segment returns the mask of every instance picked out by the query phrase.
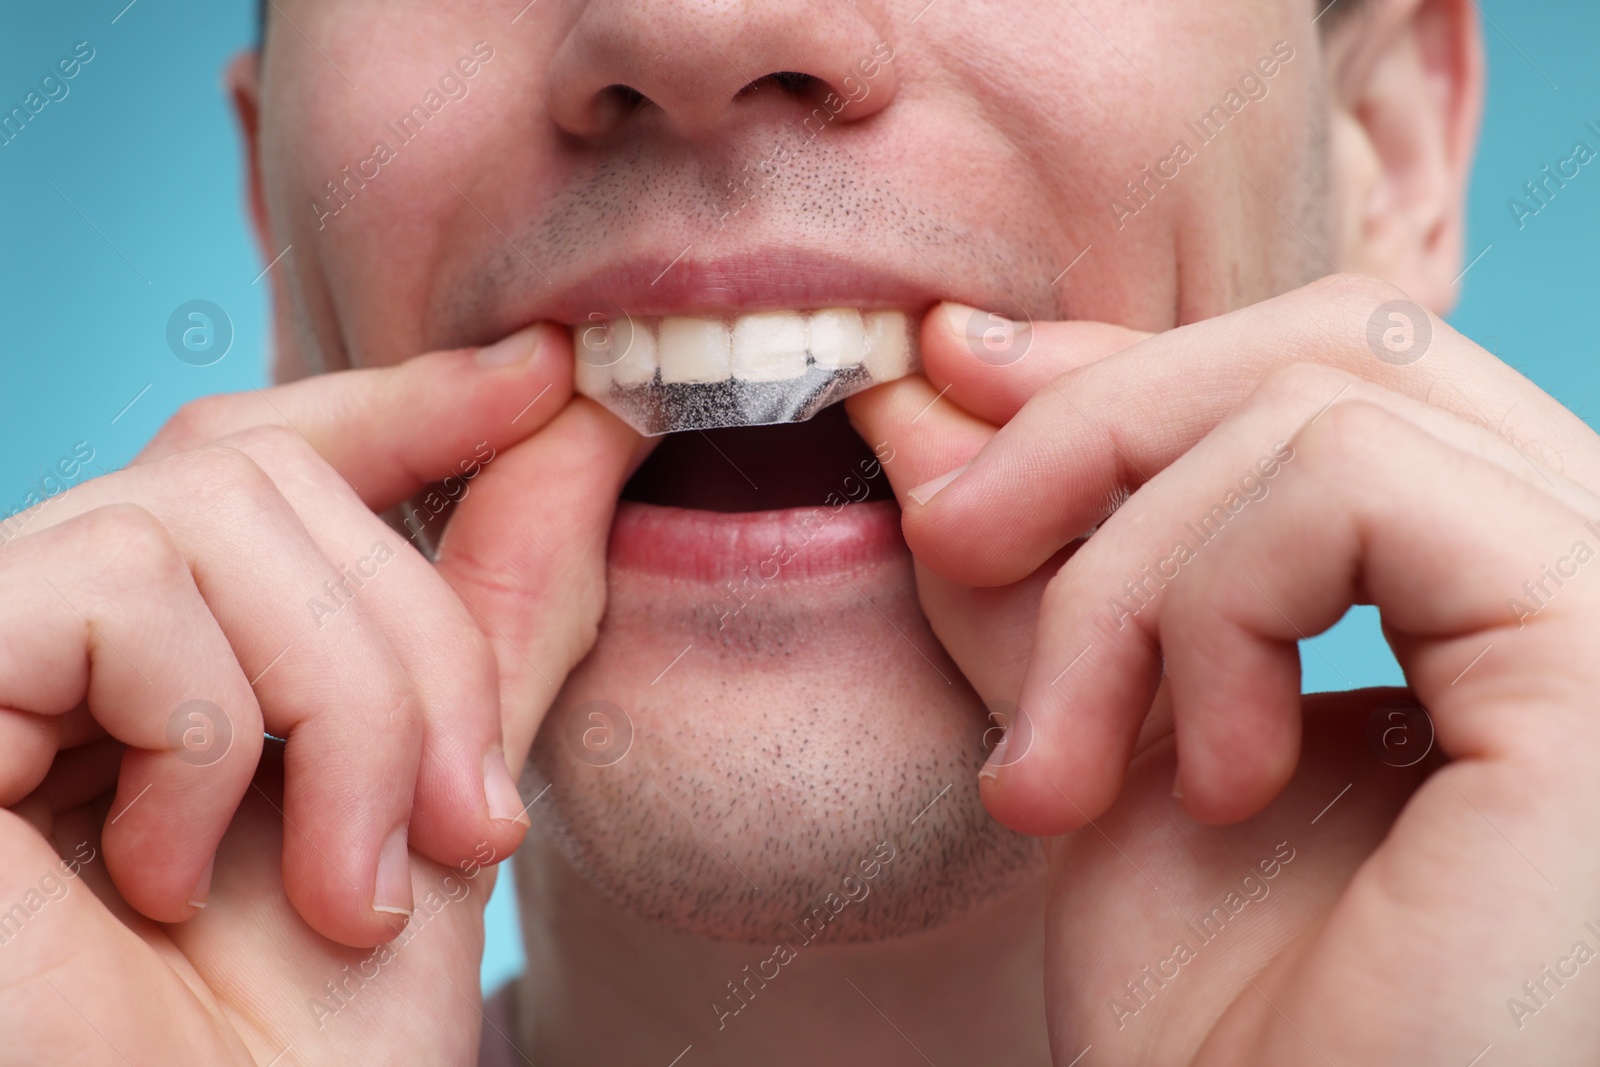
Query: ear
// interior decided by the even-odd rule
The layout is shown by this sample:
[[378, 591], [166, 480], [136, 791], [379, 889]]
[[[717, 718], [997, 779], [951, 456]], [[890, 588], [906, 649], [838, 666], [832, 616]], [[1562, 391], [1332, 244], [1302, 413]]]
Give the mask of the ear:
[[1453, 307], [1463, 258], [1467, 188], [1482, 110], [1485, 75], [1481, 29], [1472, 0], [1370, 0], [1331, 33], [1327, 43], [1333, 107], [1329, 160], [1335, 192], [1341, 268], [1377, 275], [1399, 286], [1440, 315]]
[[269, 262], [276, 252], [267, 216], [260, 163], [260, 141], [261, 69], [260, 54], [253, 49], [236, 54], [225, 68], [224, 79], [246, 155], [247, 177], [247, 202], [258, 251], [266, 256], [262, 263]]
[[[225, 69], [224, 79], [246, 156], [246, 199], [253, 232], [263, 266], [273, 263], [284, 250], [273, 232], [268, 213], [262, 162], [261, 139], [262, 89], [260, 51], [250, 50], [235, 55]], [[283, 282], [285, 264], [279, 264], [263, 283], [270, 285], [271, 303], [269, 310], [274, 339], [273, 376], [278, 382], [304, 377], [308, 371], [290, 340], [293, 333], [282, 311], [290, 306], [287, 286]]]

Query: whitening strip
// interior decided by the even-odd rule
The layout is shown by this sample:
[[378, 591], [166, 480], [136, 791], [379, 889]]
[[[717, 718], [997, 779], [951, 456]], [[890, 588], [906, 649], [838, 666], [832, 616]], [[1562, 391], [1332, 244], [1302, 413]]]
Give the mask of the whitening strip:
[[733, 319], [671, 316], [650, 320], [626, 318], [602, 320], [573, 327], [577, 392], [594, 399], [646, 436], [737, 426], [755, 426], [804, 421], [830, 405], [873, 386], [907, 376], [920, 368], [911, 322], [904, 312], [832, 308], [808, 312], [772, 311], [747, 314]]

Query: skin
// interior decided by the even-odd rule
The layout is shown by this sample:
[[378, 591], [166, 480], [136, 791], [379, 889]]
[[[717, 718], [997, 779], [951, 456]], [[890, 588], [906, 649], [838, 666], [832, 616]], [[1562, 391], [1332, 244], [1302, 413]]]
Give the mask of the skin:
[[[1574, 581], [1529, 620], [1505, 605], [1596, 516], [1600, 447], [1582, 422], [1436, 319], [1430, 348], [1406, 366], [1378, 358], [1367, 325], [1393, 299], [1444, 312], [1460, 262], [1463, 192], [1482, 89], [1481, 44], [1467, 3], [1378, 0], [1324, 32], [1303, 5], [1084, 4], [1069, 18], [1020, 5], [540, 4], [514, 25], [499, 4], [279, 3], [265, 60], [243, 56], [229, 74], [252, 162], [251, 208], [274, 271], [278, 376], [293, 385], [188, 407], [135, 464], [41, 508], [3, 560], [15, 631], [73, 655], [7, 653], [8, 810], [0, 820], [0, 900], [18, 899], [73, 855], [72, 885], [9, 944], [6, 1063], [69, 1057], [219, 1063], [474, 1062], [482, 899], [524, 828], [484, 777], [488, 754], [553, 785], [520, 868], [530, 961], [515, 1038], [534, 1062], [665, 1062], [687, 1044], [700, 1062], [1050, 1062], [1183, 1063], [1465, 1063], [1490, 1043], [1520, 1062], [1592, 1063], [1595, 990], [1575, 982], [1516, 1029], [1502, 1004], [1600, 915], [1592, 836], [1592, 634], [1600, 594]], [[617, 255], [666, 263], [696, 240], [700, 258], [765, 245], [896, 264], [926, 298], [1032, 317], [1025, 355], [984, 360], [942, 307], [923, 323], [924, 373], [851, 400], [862, 439], [887, 443], [910, 554], [861, 574], [883, 616], [832, 582], [797, 583], [750, 631], [649, 688], [705, 594], [606, 569], [602, 548], [617, 493], [648, 447], [592, 402], [571, 399], [571, 347], [534, 320], [575, 315], [549, 294]], [[1375, 759], [1366, 727], [1399, 693], [1299, 697], [1294, 643], [1359, 602], [1377, 603], [1416, 698], [1432, 711], [1439, 753], [1403, 771]], [[721, 183], [803, 108], [773, 87], [735, 99], [749, 71], [834, 73], [887, 37], [897, 51], [888, 73], [765, 198], [720, 229]], [[272, 615], [383, 536], [375, 516], [461, 469], [482, 442], [493, 445], [430, 562], [409, 546], [352, 610], [324, 619]], [[787, 917], [888, 834], [902, 847], [844, 937], [811, 947], [726, 1028], [709, 1005]], [[309, 200], [477, 39], [495, 42], [471, 94], [331, 219]], [[1258, 99], [1130, 219], [1106, 202], [1281, 39], [1295, 50]], [[1129, 622], [1103, 605], [1280, 443], [1294, 459]], [[562, 771], [551, 729], [602, 688], [633, 717], [639, 747], [601, 776]], [[288, 736], [195, 770], [162, 762], [169, 704], [190, 689], [215, 694], [241, 737]], [[1153, 995], [1113, 1006], [1246, 873], [1272, 890]], [[410, 928], [384, 955], [375, 864], [396, 824], [410, 828]], [[984, 700], [1022, 706], [1032, 740], [981, 777]], [[815, 747], [781, 761], [775, 743], [815, 703], [822, 668], [833, 673]], [[193, 683], [130, 705], [126, 650], [146, 676]], [[779, 891], [748, 895], [706, 851], [707, 842]], [[57, 573], [85, 628], [24, 576]], [[646, 790], [661, 781], [686, 801], [702, 832]], [[134, 645], [154, 602], [173, 637]], [[298, 625], [307, 650], [262, 672]], [[770, 633], [809, 638], [791, 665]], [[619, 81], [653, 104], [616, 108]], [[484, 365], [471, 348], [514, 334]], [[943, 781], [952, 791], [905, 831]]]

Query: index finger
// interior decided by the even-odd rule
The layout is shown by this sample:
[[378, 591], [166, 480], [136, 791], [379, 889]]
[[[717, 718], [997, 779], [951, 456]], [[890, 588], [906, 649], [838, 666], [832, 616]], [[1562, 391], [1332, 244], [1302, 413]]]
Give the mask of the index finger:
[[921, 336], [921, 355], [925, 375], [952, 403], [994, 425], [1004, 425], [1034, 396], [1060, 375], [1110, 356], [1152, 336], [1147, 332], [1109, 323], [1083, 320], [1053, 322], [1013, 321], [996, 313], [945, 302], [924, 318]]
[[428, 484], [463, 473], [462, 464], [520, 442], [544, 426], [571, 398], [574, 357], [567, 328], [541, 322], [486, 348], [431, 352], [388, 367], [339, 371], [263, 390], [205, 397], [183, 406], [134, 461], [148, 463], [253, 427], [275, 425], [295, 430], [352, 485], [368, 508], [380, 512], [416, 494]]
[[[1128, 495], [1195, 445], [1276, 369], [1298, 362], [1335, 367], [1495, 430], [1528, 453], [1590, 488], [1600, 483], [1600, 464], [1593, 459], [1593, 431], [1527, 380], [1412, 303], [1414, 338], [1430, 338], [1404, 360], [1381, 358], [1369, 335], [1370, 324], [1399, 299], [1391, 286], [1359, 279], [1330, 279], [1256, 306], [1152, 337], [1123, 352], [1069, 372], [1038, 392], [954, 480], [903, 513], [906, 539], [913, 552], [949, 579], [971, 585], [1007, 585], [1029, 574], [1063, 546], [1100, 524]], [[1016, 512], [1000, 504], [1024, 496], [1031, 504], [1024, 521], [998, 522], [993, 517]], [[1040, 484], [1064, 489], [1041, 494]]]

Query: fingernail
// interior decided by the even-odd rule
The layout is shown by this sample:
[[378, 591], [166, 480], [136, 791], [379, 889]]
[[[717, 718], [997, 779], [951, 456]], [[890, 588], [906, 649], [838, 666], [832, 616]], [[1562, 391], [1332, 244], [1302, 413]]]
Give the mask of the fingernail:
[[978, 776], [980, 780], [987, 778], [998, 779], [1000, 769], [1005, 765], [1004, 761], [1011, 735], [1011, 731], [1008, 727], [1003, 733]]
[[525, 329], [489, 346], [480, 349], [476, 357], [479, 364], [488, 367], [504, 367], [522, 363], [530, 360], [538, 348], [543, 323]]
[[934, 479], [924, 483], [908, 491], [907, 496], [918, 505], [925, 505], [938, 493], [954, 481], [969, 468], [970, 463], [960, 466]]
[[187, 902], [190, 906], [199, 909], [204, 909], [208, 903], [215, 862], [214, 855], [207, 865], [190, 898]]
[[1182, 785], [1181, 778], [1181, 771], [1175, 774], [1174, 783], [1172, 789], [1172, 796], [1177, 799], [1183, 799], [1185, 795]]
[[531, 824], [501, 750], [497, 747], [486, 755], [483, 764], [485, 793], [492, 820], [514, 822], [526, 828]]
[[970, 306], [946, 302], [943, 306], [947, 322], [954, 333], [969, 342], [977, 342], [986, 350], [999, 338], [1012, 338], [1028, 325], [995, 311], [986, 311]]
[[988, 330], [998, 323], [1005, 319], [997, 314], [985, 312], [970, 306], [948, 302], [943, 305], [943, 310], [950, 328], [957, 336], [967, 339], [983, 340]]
[[413, 899], [407, 841], [407, 827], [403, 826], [392, 833], [381, 851], [377, 872], [373, 909], [379, 912], [411, 916], [413, 909]]

